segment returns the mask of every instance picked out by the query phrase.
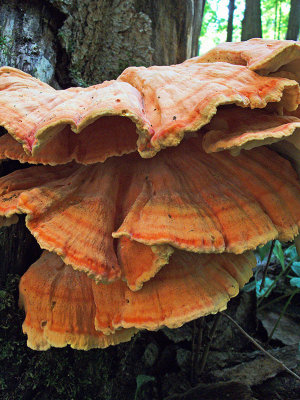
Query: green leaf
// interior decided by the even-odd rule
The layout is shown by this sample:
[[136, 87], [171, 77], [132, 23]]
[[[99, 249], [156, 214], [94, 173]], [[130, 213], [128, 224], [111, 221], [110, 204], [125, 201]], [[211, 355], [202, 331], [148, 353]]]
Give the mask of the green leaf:
[[291, 286], [294, 286], [300, 289], [300, 277], [294, 277], [296, 278], [292, 278], [290, 281]]
[[294, 272], [296, 275], [300, 277], [300, 262], [298, 261], [294, 261], [292, 264], [291, 268]]
[[256, 282], [256, 293], [257, 297], [261, 297], [261, 296], [265, 295], [265, 297], [268, 297], [271, 292], [266, 295], [265, 294], [271, 285], [273, 284], [274, 280], [270, 278], [266, 277], [265, 280], [264, 287], [261, 291], [260, 288], [262, 280], [261, 279]]
[[141, 374], [136, 377], [137, 388], [136, 389], [134, 400], [137, 400], [138, 397], [137, 397], [141, 390], [142, 386], [149, 382], [154, 381], [155, 381], [155, 378], [152, 376], [150, 376]]
[[296, 251], [296, 247], [294, 244], [290, 246], [284, 251], [285, 258], [289, 259], [290, 260], [298, 258], [297, 249]]
[[274, 251], [273, 249], [274, 254], [279, 261], [282, 267], [283, 270], [285, 266], [285, 260], [283, 251], [281, 243], [277, 240], [275, 242]]
[[252, 281], [245, 285], [243, 289], [245, 292], [249, 292], [253, 290], [255, 290], [256, 286], [256, 283], [254, 279], [253, 281]]
[[265, 244], [266, 245], [260, 247], [257, 249], [261, 260], [262, 261], [267, 257], [270, 251], [271, 246], [272, 242], [273, 241], [269, 241], [269, 242]]

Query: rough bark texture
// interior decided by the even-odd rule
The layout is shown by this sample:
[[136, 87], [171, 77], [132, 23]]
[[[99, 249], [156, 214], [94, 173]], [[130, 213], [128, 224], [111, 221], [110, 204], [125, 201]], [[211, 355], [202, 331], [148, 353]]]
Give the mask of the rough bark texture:
[[43, 2], [32, 0], [23, 2], [4, 0], [0, 6], [0, 65], [9, 65], [17, 67], [57, 87], [67, 87], [71, 85], [88, 85], [115, 78], [128, 66], [135, 65], [171, 64], [181, 62], [190, 57], [197, 55], [199, 37], [205, 0], [191, 0], [185, 1], [161, 0], [50, 0]]
[[69, 59], [68, 67], [71, 77], [76, 84], [89, 85], [105, 80], [114, 79], [129, 65], [151, 65], [152, 57], [154, 50], [151, 45], [151, 39], [152, 31], [150, 18], [142, 12], [137, 11], [134, 5], [134, 0], [121, 1], [101, 0], [84, 0], [64, 1], [50, 0], [52, 4], [60, 10], [65, 16], [64, 22], [58, 33], [59, 40]]
[[56, 38], [56, 33], [63, 21], [62, 15], [52, 7], [43, 2], [35, 1], [28, 1], [20, 2], [17, 0], [2, 0], [0, 4], [0, 66], [7, 65], [21, 69], [50, 84], [58, 88], [58, 86], [55, 76], [55, 69], [57, 64], [60, 60], [60, 54], [59, 44]]
[[153, 55], [153, 63], [158, 65], [179, 63], [198, 54], [198, 43], [201, 27], [204, 8], [205, 0], [190, 0], [186, 1], [160, 0], [136, 0], [137, 8], [148, 15], [152, 22], [153, 31], [151, 44], [155, 51]]
[[113, 1], [107, 0], [77, 0], [66, 2], [51, 0], [53, 4], [66, 15], [66, 19], [59, 33], [60, 42], [70, 59], [69, 67], [73, 78], [79, 83], [89, 84], [117, 77], [128, 65], [137, 65], [170, 64], [180, 62], [197, 54], [197, 44], [201, 26], [201, 13], [198, 17], [198, 11], [202, 6], [203, 0], [184, 1], [140, 0]]
[[235, 0], [229, 0], [228, 9], [228, 16], [227, 33], [227, 37], [226, 41], [228, 42], [232, 42], [233, 26], [233, 20], [235, 5]]
[[300, 1], [298, 0], [291, 0], [291, 5], [288, 24], [288, 28], [286, 36], [287, 41], [288, 40], [298, 40], [300, 28]]
[[261, 13], [260, 0], [246, 0], [245, 12], [244, 13], [244, 18], [242, 22], [242, 28], [241, 41], [245, 41], [251, 38], [261, 38], [262, 36]]

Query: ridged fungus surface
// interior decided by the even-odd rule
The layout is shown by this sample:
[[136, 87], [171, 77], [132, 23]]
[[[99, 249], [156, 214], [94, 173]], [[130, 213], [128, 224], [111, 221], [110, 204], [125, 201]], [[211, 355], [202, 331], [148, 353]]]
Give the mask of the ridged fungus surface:
[[152, 157], [160, 150], [165, 147], [178, 145], [186, 133], [196, 131], [209, 122], [220, 105], [231, 104], [242, 107], [263, 108], [270, 104], [274, 109], [295, 110], [299, 102], [299, 85], [294, 81], [285, 78], [263, 77], [242, 66], [225, 63], [211, 64], [194, 63], [155, 67], [131, 67], [126, 69], [117, 80], [85, 88], [74, 88], [58, 91], [20, 71], [6, 67], [0, 68], [0, 122], [15, 139], [22, 144], [25, 151], [35, 156], [44, 146], [44, 153], [37, 157], [41, 160], [53, 153], [52, 165], [73, 160], [87, 164], [95, 162], [102, 162], [109, 157], [132, 152], [137, 147], [142, 157]]
[[121, 272], [119, 262], [114, 250], [113, 238], [126, 237], [149, 246], [166, 245], [159, 250], [160, 260], [153, 260], [157, 267], [151, 266], [152, 271], [166, 263], [171, 252], [168, 246], [199, 253], [220, 253], [225, 251], [238, 254], [263, 244], [272, 239], [291, 240], [298, 234], [300, 223], [300, 186], [295, 173], [288, 162], [267, 148], [260, 148], [244, 152], [237, 158], [221, 152], [209, 155], [202, 151], [200, 139], [191, 138], [177, 148], [169, 149], [148, 160], [143, 160], [137, 154], [110, 159], [105, 162], [91, 166], [70, 165], [53, 167], [37, 166], [17, 171], [0, 179], [0, 215], [10, 217], [15, 213], [26, 213], [26, 225], [42, 247], [63, 257], [65, 263], [94, 276], [97, 281], [111, 281], [120, 277]]
[[62, 347], [69, 344], [74, 348], [86, 350], [95, 347], [103, 347], [129, 340], [138, 329], [156, 330], [164, 326], [173, 328], [198, 317], [223, 310], [230, 298], [237, 295], [240, 289], [250, 278], [256, 262], [253, 253], [245, 253], [241, 255], [197, 255], [176, 251], [169, 265], [164, 268], [138, 292], [132, 292], [121, 279], [109, 285], [97, 284], [82, 272], [75, 271], [54, 254], [44, 252], [41, 258], [31, 266], [22, 278], [20, 284], [20, 305], [25, 308], [26, 314], [23, 330], [28, 336], [28, 346], [34, 349], [45, 350], [51, 346]]
[[267, 40], [256, 38], [246, 41], [233, 43], [231, 42], [222, 43], [202, 56], [187, 60], [186, 63], [201, 62], [205, 63], [210, 62], [226, 62], [238, 65], [244, 65], [251, 70], [263, 75], [268, 75], [275, 72], [287, 72], [286, 77], [300, 81], [300, 43], [290, 40]]
[[210, 153], [225, 150], [229, 150], [234, 154], [239, 154], [241, 149], [251, 149], [258, 146], [270, 144], [280, 141], [284, 139], [291, 143], [300, 151], [300, 119], [296, 117], [287, 115], [280, 116], [273, 113], [269, 113], [264, 110], [253, 110], [232, 108], [221, 109], [206, 127], [206, 132], [203, 139], [203, 147], [206, 152]]
[[21, 71], [8, 67], [1, 67], [0, 72], [0, 123], [16, 140], [22, 144], [26, 153], [35, 155], [41, 148], [46, 146], [45, 157], [49, 157], [51, 153], [52, 163], [65, 163], [73, 160], [86, 163], [101, 162], [107, 158], [116, 155], [121, 155], [135, 151], [137, 138], [136, 127], [142, 132], [151, 129], [142, 107], [142, 99], [140, 93], [130, 85], [126, 83], [111, 81], [85, 88], [80, 87], [63, 90], [57, 90]]
[[95, 322], [96, 306], [94, 301], [92, 288], [93, 282], [84, 273], [80, 273], [65, 265], [59, 257], [45, 251], [40, 259], [31, 266], [21, 279], [19, 288], [20, 292], [19, 305], [26, 311], [26, 318], [23, 324], [23, 330], [28, 336], [28, 346], [35, 350], [48, 350], [51, 346], [58, 347], [64, 347], [69, 344], [74, 349], [88, 350], [92, 348], [103, 348], [130, 340], [137, 330], [133, 328], [129, 329], [120, 329], [111, 334], [106, 335], [95, 329]]
[[181, 64], [173, 66], [135, 67], [129, 67], [119, 76], [118, 81], [128, 82], [142, 93], [144, 101], [145, 112], [154, 130], [153, 134], [145, 143], [145, 147], [139, 147], [140, 154], [144, 157], [150, 157], [163, 148], [170, 146], [177, 146], [181, 141], [186, 133], [194, 132], [207, 124], [216, 113], [219, 106], [229, 104], [234, 104], [239, 107], [258, 108], [264, 108], [268, 105], [274, 110], [294, 111], [298, 106], [300, 97], [299, 86], [295, 81], [283, 78], [263, 77], [242, 66], [222, 62], [218, 63], [203, 63]]

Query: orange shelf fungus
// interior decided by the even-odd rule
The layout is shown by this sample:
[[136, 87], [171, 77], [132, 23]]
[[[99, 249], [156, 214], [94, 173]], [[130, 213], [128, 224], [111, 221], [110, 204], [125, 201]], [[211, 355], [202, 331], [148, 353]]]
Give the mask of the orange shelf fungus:
[[263, 77], [251, 71], [247, 67], [222, 63], [215, 64], [205, 63], [199, 63], [187, 64], [183, 63], [175, 66], [133, 67], [127, 68], [117, 80], [128, 82], [142, 93], [144, 101], [146, 114], [152, 125], [154, 132], [152, 136], [145, 140], [144, 147], [139, 146], [139, 151], [142, 157], [151, 157], [163, 148], [170, 146], [177, 146], [181, 141], [186, 133], [195, 132], [208, 123], [216, 113], [219, 106], [233, 104], [240, 107], [259, 108], [264, 108], [268, 105], [275, 110], [295, 111], [300, 99], [299, 85], [294, 81], [288, 79]]
[[25, 73], [9, 67], [0, 68], [0, 123], [7, 131], [0, 139], [0, 161], [13, 160], [36, 165], [16, 171], [0, 178], [0, 226], [8, 226], [18, 221], [18, 214], [24, 214], [27, 227], [45, 251], [23, 276], [20, 285], [20, 303], [27, 315], [22, 329], [28, 336], [28, 345], [34, 349], [45, 350], [52, 346], [61, 347], [69, 345], [77, 349], [101, 348], [129, 340], [139, 329], [156, 330], [164, 326], [174, 328], [199, 317], [225, 309], [228, 302], [250, 278], [256, 259], [250, 251], [274, 238], [288, 242], [300, 234], [300, 183], [291, 163], [264, 144], [288, 156], [299, 174], [300, 96], [297, 67], [300, 57], [297, 42], [254, 39], [247, 42], [224, 44], [206, 54], [178, 65], [128, 68], [115, 80], [90, 87], [56, 90]]
[[73, 160], [87, 164], [104, 161], [108, 157], [125, 154], [135, 151], [137, 138], [136, 127], [142, 132], [151, 128], [145, 117], [140, 93], [130, 85], [121, 82], [111, 81], [85, 88], [72, 88], [65, 90], [57, 90], [21, 71], [8, 67], [1, 67], [0, 72], [0, 123], [23, 147], [26, 153], [34, 155], [44, 147], [44, 156], [50, 160], [52, 164], [65, 163]]
[[[294, 81], [283, 78], [262, 77], [243, 66], [220, 63], [216, 65], [208, 63], [199, 63], [153, 67], [129, 67], [119, 77], [117, 81], [107, 82], [87, 88], [75, 88], [57, 91], [20, 71], [6, 67], [0, 68], [0, 122], [14, 138], [22, 144], [25, 151], [35, 156], [44, 145], [51, 153], [61, 141], [61, 146], [68, 147], [65, 162], [73, 160], [85, 163], [100, 162], [111, 156], [132, 152], [135, 148], [133, 137], [135, 129], [138, 134], [136, 145], [142, 157], [152, 157], [162, 148], [178, 145], [186, 133], [195, 132], [208, 123], [221, 105], [234, 104], [239, 107], [262, 108], [267, 106], [288, 111], [295, 111], [299, 102], [299, 85]], [[128, 129], [118, 127], [123, 125], [121, 116], [130, 118]], [[71, 131], [81, 134], [75, 136]], [[59, 142], [53, 146], [53, 141]]]
[[279, 77], [281, 73], [283, 77], [300, 81], [300, 43], [290, 40], [267, 40], [255, 38], [243, 42], [229, 43], [222, 43], [202, 56], [189, 60], [185, 63], [201, 62], [205, 63], [210, 62], [225, 62], [237, 65], [244, 65], [251, 70], [263, 75], [269, 75], [275, 72]]
[[26, 314], [23, 330], [28, 336], [28, 346], [34, 349], [45, 350], [51, 346], [62, 347], [69, 344], [74, 348], [86, 350], [93, 347], [103, 347], [129, 340], [138, 329], [156, 330], [164, 326], [175, 328], [195, 318], [225, 309], [230, 298], [237, 295], [240, 289], [250, 278], [256, 262], [253, 254], [247, 253], [238, 256], [232, 255], [193, 255], [183, 252], [177, 252], [168, 266], [164, 268], [138, 292], [133, 292], [120, 280], [109, 285], [97, 284], [83, 273], [75, 271], [54, 254], [45, 252], [39, 260], [31, 266], [22, 278], [20, 284], [20, 305], [25, 308]]
[[282, 116], [267, 112], [263, 110], [254, 110], [229, 108], [219, 110], [217, 114], [206, 127], [206, 132], [203, 139], [203, 148], [207, 153], [229, 150], [233, 154], [239, 154], [241, 149], [251, 149], [263, 145], [275, 143], [284, 139], [291, 143], [300, 151], [300, 118], [287, 115]]
[[[0, 179], [0, 215], [9, 217], [16, 213], [26, 213], [26, 226], [36, 238], [42, 248], [55, 252], [76, 269], [86, 272], [98, 281], [112, 281], [120, 277], [121, 271], [114, 249], [113, 238], [125, 237], [148, 246], [164, 245], [152, 260], [154, 270], [167, 263], [171, 247], [198, 253], [221, 253], [225, 251], [238, 254], [274, 239], [291, 240], [299, 233], [300, 219], [300, 186], [295, 173], [288, 163], [274, 152], [265, 148], [244, 152], [237, 158], [220, 153], [209, 155], [203, 152], [200, 139], [191, 138], [177, 148], [165, 150], [152, 159], [145, 160], [135, 154], [107, 160], [105, 163], [89, 166], [71, 165], [51, 167], [47, 166], [37, 166], [17, 171]], [[273, 159], [265, 169], [265, 159]]]
[[63, 347], [69, 344], [72, 348], [86, 350], [93, 348], [103, 348], [129, 340], [138, 331], [134, 328], [117, 330], [114, 334], [106, 335], [95, 329], [95, 321], [96, 308], [92, 291], [92, 281], [84, 273], [80, 273], [65, 265], [59, 257], [45, 251], [41, 258], [31, 266], [21, 279], [19, 304], [26, 311], [26, 318], [23, 325], [23, 331], [28, 335], [28, 346], [35, 350], [47, 350], [52, 346]]

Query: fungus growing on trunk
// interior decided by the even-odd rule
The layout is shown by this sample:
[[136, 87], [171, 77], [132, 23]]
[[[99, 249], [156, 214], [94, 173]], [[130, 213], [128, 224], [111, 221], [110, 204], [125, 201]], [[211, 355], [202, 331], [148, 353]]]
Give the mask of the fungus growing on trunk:
[[[124, 236], [148, 246], [161, 246], [157, 262], [161, 266], [167, 263], [171, 253], [170, 246], [197, 253], [220, 253], [225, 251], [238, 254], [274, 239], [291, 240], [298, 234], [300, 219], [299, 185], [295, 172], [286, 161], [270, 150], [262, 148], [244, 153], [238, 158], [219, 153], [210, 155], [203, 152], [200, 138], [191, 138], [176, 148], [165, 150], [147, 161], [136, 154], [111, 159], [91, 166], [69, 165], [52, 167], [48, 166], [37, 166], [17, 171], [0, 179], [0, 214], [10, 217], [15, 213], [26, 213], [26, 226], [36, 238], [42, 248], [55, 252], [69, 265], [92, 276], [98, 281], [112, 281], [120, 277], [121, 269], [114, 250], [113, 239]], [[267, 169], [264, 165], [268, 159], [272, 161]], [[152, 263], [147, 266], [152, 270], [157, 268]]]
[[110, 334], [105, 334], [95, 329], [95, 321], [96, 306], [93, 298], [92, 287], [92, 281], [83, 273], [79, 273], [64, 264], [59, 257], [45, 251], [40, 259], [32, 265], [21, 279], [19, 305], [26, 310], [26, 318], [23, 325], [23, 330], [28, 336], [28, 346], [35, 350], [47, 350], [52, 346], [63, 347], [69, 344], [72, 348], [86, 350], [93, 348], [103, 348], [129, 340], [138, 331], [134, 328], [128, 329], [122, 329]]
[[232, 154], [239, 154], [241, 149], [251, 149], [263, 145], [275, 143], [284, 139], [291, 143], [300, 151], [300, 119], [296, 117], [288, 115], [277, 115], [273, 113], [269, 113], [263, 110], [254, 110], [229, 108], [219, 110], [217, 114], [205, 128], [207, 131], [204, 136], [203, 141], [203, 147], [206, 152], [210, 153], [229, 149]]
[[[127, 68], [117, 80], [85, 88], [74, 88], [58, 91], [20, 71], [8, 67], [0, 68], [0, 124], [9, 131], [0, 138], [0, 160], [15, 159], [23, 163], [38, 164], [0, 178], [0, 226], [16, 223], [18, 213], [26, 213], [26, 225], [45, 251], [40, 259], [25, 273], [20, 284], [20, 304], [25, 308], [26, 318], [23, 327], [28, 336], [28, 345], [35, 349], [46, 349], [52, 346], [62, 347], [68, 344], [77, 349], [101, 348], [128, 340], [140, 329], [156, 330], [164, 326], [175, 328], [195, 318], [225, 309], [227, 303], [250, 278], [255, 259], [250, 251], [272, 239], [289, 241], [299, 234], [300, 220], [300, 185], [295, 172], [288, 161], [261, 144], [277, 142], [290, 144], [297, 150], [300, 125], [299, 110], [299, 84], [285, 77], [261, 76], [248, 68], [259, 65], [259, 72], [273, 73], [281, 58], [275, 50], [255, 64], [256, 49], [252, 57], [253, 41], [242, 44], [249, 49], [249, 67], [224, 63], [202, 63], [199, 57], [174, 66]], [[272, 48], [289, 48], [281, 54], [292, 54], [291, 64], [298, 60], [298, 45], [270, 43]], [[240, 47], [237, 53], [228, 55], [236, 61], [243, 59]], [[277, 61], [266, 67], [276, 52]], [[255, 44], [269, 49], [263, 41]], [[238, 154], [235, 158], [226, 149]]]
[[138, 329], [156, 330], [165, 326], [173, 328], [198, 317], [224, 310], [230, 298], [237, 295], [240, 289], [250, 278], [256, 262], [253, 253], [245, 253], [241, 255], [197, 255], [176, 251], [169, 264], [164, 268], [138, 292], [132, 292], [121, 279], [109, 285], [97, 284], [83, 273], [75, 271], [57, 256], [46, 251], [39, 260], [33, 264], [21, 279], [20, 286], [20, 305], [25, 308], [26, 314], [23, 330], [28, 336], [28, 346], [34, 349], [45, 350], [51, 346], [62, 347], [69, 344], [74, 348], [86, 350], [95, 347], [103, 347], [129, 340]]
[[247, 41], [232, 43], [233, 42], [222, 43], [202, 56], [187, 60], [186, 63], [203, 62], [201, 63], [214, 62], [225, 62], [237, 65], [244, 65], [251, 70], [256, 72], [261, 75], [271, 75], [276, 72], [277, 77], [281, 75], [290, 79], [296, 79], [299, 83], [300, 79], [300, 46], [299, 42], [288, 40], [284, 41], [280, 40], [267, 40], [256, 38]]

